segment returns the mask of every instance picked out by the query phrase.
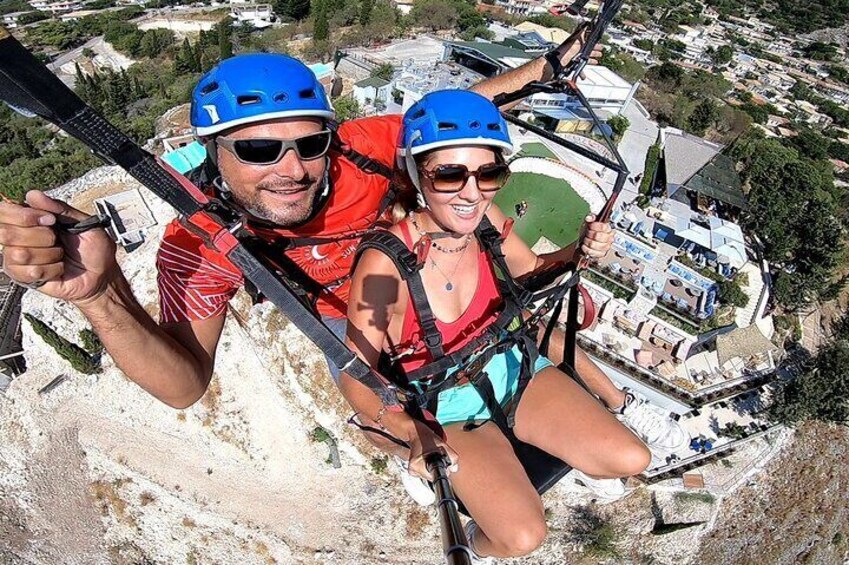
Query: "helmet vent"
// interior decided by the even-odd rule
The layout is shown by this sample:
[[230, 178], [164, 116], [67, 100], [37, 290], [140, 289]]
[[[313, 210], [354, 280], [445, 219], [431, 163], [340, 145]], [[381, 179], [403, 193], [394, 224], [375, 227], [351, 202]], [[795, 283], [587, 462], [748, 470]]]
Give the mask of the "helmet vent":
[[500, 131], [501, 129], [500, 125], [497, 123], [491, 123], [487, 125], [488, 130], [495, 131]]
[[256, 95], [243, 95], [237, 97], [237, 104], [241, 106], [246, 106], [254, 104], [257, 104], [261, 102], [261, 98]]
[[481, 125], [480, 122], [476, 121], [473, 121], [469, 123], [469, 127], [472, 129], [479, 129]]
[[438, 125], [438, 129], [441, 131], [457, 130], [458, 129], [456, 124], [447, 122], [440, 122]]
[[213, 82], [201, 88], [200, 94], [201, 96], [205, 96], [217, 90], [218, 90], [219, 86], [217, 82]]
[[273, 98], [273, 101], [283, 103], [281, 102], [286, 102], [289, 98], [287, 93], [283, 92], [277, 94], [275, 94]]
[[419, 119], [425, 115], [425, 108], [421, 108], [415, 112], [411, 117], [410, 119], [413, 120]]
[[299, 97], [302, 99], [315, 99], [316, 97], [315, 91], [312, 89], [304, 89], [299, 92]]

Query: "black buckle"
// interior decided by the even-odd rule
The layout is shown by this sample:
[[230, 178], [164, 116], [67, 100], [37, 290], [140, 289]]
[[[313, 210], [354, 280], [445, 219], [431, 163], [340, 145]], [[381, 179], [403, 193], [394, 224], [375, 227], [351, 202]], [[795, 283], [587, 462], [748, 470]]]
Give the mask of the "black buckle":
[[436, 333], [432, 334], [427, 334], [422, 338], [428, 348], [436, 348], [441, 347], [443, 343], [443, 339], [441, 333]]

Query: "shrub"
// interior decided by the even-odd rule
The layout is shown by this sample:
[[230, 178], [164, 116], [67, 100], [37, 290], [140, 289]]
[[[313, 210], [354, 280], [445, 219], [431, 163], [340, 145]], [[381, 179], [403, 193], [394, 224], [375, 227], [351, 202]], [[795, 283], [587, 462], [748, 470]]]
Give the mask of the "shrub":
[[93, 330], [87, 328], [80, 331], [79, 335], [82, 346], [91, 356], [96, 356], [102, 353], [104, 348], [103, 345], [98, 336]]
[[97, 374], [102, 372], [100, 362], [96, 360], [84, 350], [75, 344], [67, 340], [61, 336], [45, 323], [31, 315], [25, 312], [24, 316], [31, 324], [35, 333], [37, 334], [64, 359], [69, 362], [74, 369], [85, 374]]

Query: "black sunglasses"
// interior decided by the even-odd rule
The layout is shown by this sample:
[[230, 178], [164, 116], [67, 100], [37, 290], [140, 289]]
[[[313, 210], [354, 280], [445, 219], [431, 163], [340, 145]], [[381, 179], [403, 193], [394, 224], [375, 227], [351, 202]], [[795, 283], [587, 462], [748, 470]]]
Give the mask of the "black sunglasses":
[[481, 165], [476, 171], [471, 171], [463, 164], [450, 164], [440, 165], [430, 170], [421, 170], [422, 174], [430, 180], [434, 191], [448, 193], [461, 191], [470, 177], [475, 177], [478, 189], [485, 192], [496, 191], [505, 185], [511, 174], [508, 164], [503, 162], [497, 162]]
[[215, 143], [230, 152], [241, 162], [254, 165], [270, 165], [279, 162], [288, 150], [293, 149], [301, 160], [311, 160], [321, 157], [326, 154], [330, 146], [332, 133], [328, 130], [319, 132], [288, 140], [271, 138], [253, 139], [232, 139], [224, 137], [218, 137]]

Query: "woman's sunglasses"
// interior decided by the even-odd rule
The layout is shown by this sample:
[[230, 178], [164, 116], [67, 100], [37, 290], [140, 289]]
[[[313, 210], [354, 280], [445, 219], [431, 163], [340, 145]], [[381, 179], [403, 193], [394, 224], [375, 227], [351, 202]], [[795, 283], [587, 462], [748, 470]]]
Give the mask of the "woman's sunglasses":
[[511, 174], [508, 164], [503, 162], [484, 164], [475, 171], [471, 171], [463, 164], [452, 164], [440, 165], [430, 170], [422, 170], [422, 174], [430, 180], [434, 191], [448, 193], [461, 191], [470, 177], [475, 177], [478, 189], [485, 192], [496, 191], [505, 185]]
[[224, 137], [218, 137], [215, 143], [230, 152], [241, 162], [254, 165], [271, 165], [280, 161], [288, 150], [293, 149], [301, 160], [311, 160], [321, 157], [326, 154], [330, 146], [332, 133], [328, 130], [319, 132], [288, 140], [271, 138], [255, 139], [232, 139]]

